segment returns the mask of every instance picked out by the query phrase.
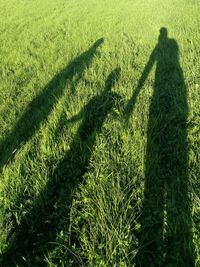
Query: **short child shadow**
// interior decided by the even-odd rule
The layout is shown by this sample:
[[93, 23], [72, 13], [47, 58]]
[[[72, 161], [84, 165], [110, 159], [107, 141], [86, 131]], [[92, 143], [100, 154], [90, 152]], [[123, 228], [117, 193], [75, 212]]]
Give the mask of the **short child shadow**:
[[166, 28], [161, 28], [158, 43], [151, 54], [148, 62], [144, 69], [136, 89], [125, 110], [126, 119], [128, 120], [134, 107], [136, 99], [148, 75], [154, 64], [156, 64], [154, 90], [151, 99], [147, 132], [147, 141], [145, 165], [145, 174], [144, 197], [140, 222], [141, 228], [139, 235], [139, 250], [136, 259], [136, 266], [140, 267], [171, 266], [190, 267], [194, 266], [194, 257], [192, 235], [192, 226], [190, 204], [188, 193], [188, 160], [187, 127], [186, 125], [188, 112], [187, 95], [187, 91], [182, 70], [179, 61], [179, 50], [177, 42], [173, 39], [168, 38]]
[[[47, 183], [44, 189], [34, 204], [30, 213], [11, 238], [10, 247], [4, 257], [4, 263], [10, 262], [10, 264], [15, 261], [19, 264], [22, 256], [29, 260], [29, 266], [45, 266], [44, 253], [50, 251], [54, 248], [57, 234], [63, 229], [67, 230], [69, 226], [70, 212], [70, 207], [72, 200], [74, 190], [83, 180], [83, 175], [87, 170], [92, 152], [97, 136], [101, 131], [104, 122], [108, 114], [117, 103], [117, 101], [120, 97], [119, 95], [111, 91], [112, 88], [120, 76], [120, 69], [116, 68], [109, 75], [105, 83], [105, 87], [102, 93], [92, 98], [79, 114], [67, 120], [67, 123], [72, 123], [78, 120], [83, 119], [72, 142], [70, 145], [70, 150], [59, 164]], [[35, 265], [34, 260], [40, 258], [40, 262]], [[75, 266], [79, 265], [78, 260]]]
[[36, 96], [28, 106], [17, 123], [15, 125], [10, 134], [8, 134], [0, 144], [0, 169], [14, 156], [15, 152], [22, 144], [27, 142], [37, 131], [41, 125], [47, 118], [56, 103], [63, 93], [67, 82], [76, 76], [75, 84], [77, 83], [84, 73], [85, 69], [89, 67], [94, 57], [97, 53], [97, 48], [103, 43], [104, 39], [102, 38], [94, 43], [89, 49], [73, 60], [62, 70], [49, 82], [38, 96]]

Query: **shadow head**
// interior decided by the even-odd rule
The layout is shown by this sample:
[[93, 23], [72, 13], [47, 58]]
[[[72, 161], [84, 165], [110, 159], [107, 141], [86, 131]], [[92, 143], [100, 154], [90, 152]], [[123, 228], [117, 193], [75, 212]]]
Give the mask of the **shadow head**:
[[159, 41], [163, 41], [167, 40], [168, 36], [168, 32], [167, 28], [163, 27], [160, 29], [159, 40]]
[[112, 87], [114, 87], [115, 83], [119, 80], [121, 71], [121, 69], [122, 68], [118, 67], [115, 69], [109, 74], [105, 83], [105, 91], [111, 91]]
[[97, 48], [104, 43], [104, 38], [101, 38], [97, 40], [92, 46], [93, 49], [96, 49]]

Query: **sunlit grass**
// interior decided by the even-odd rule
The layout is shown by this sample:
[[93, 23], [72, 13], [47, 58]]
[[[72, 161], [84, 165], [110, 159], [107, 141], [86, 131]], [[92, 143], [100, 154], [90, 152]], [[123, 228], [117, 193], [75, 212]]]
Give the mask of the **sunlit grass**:
[[[52, 80], [77, 57], [89, 49], [101, 37], [105, 41], [98, 47], [90, 63], [78, 77], [80, 71], [71, 76], [67, 81], [63, 78], [64, 88], [62, 95], [55, 95], [54, 105], [29, 139], [21, 137], [22, 142], [16, 143], [1, 170], [0, 179], [0, 249], [2, 256], [1, 266], [45, 266], [44, 262], [49, 266], [102, 266], [110, 267], [133, 266], [139, 246], [138, 235], [140, 228], [139, 219], [141, 212], [143, 198], [145, 177], [145, 152], [147, 141], [147, 129], [150, 105], [154, 82], [154, 68], [151, 72], [137, 99], [135, 106], [128, 123], [125, 121], [123, 111], [134, 90], [151, 53], [157, 42], [160, 28], [164, 26], [168, 29], [169, 37], [176, 39], [180, 50], [180, 62], [188, 92], [189, 113], [187, 120], [187, 127], [189, 154], [188, 176], [189, 180], [188, 194], [191, 201], [192, 229], [193, 235], [195, 266], [199, 266], [200, 230], [199, 226], [200, 198], [199, 185], [200, 111], [199, 103], [200, 89], [200, 66], [199, 62], [200, 50], [200, 6], [198, 1], [174, 0], [162, 0], [132, 1], [128, 0], [110, 1], [85, 0], [71, 1], [67, 0], [31, 1], [0, 0], [0, 146], [16, 127], [34, 98], [38, 97]], [[57, 219], [59, 227], [56, 231], [56, 238], [41, 242], [44, 233], [35, 231], [38, 222], [47, 211], [41, 194], [64, 158], [69, 152], [82, 120], [68, 124], [69, 119], [80, 112], [96, 96], [100, 96], [105, 88], [105, 83], [110, 73], [117, 68], [121, 69], [119, 77], [111, 90], [121, 96], [106, 117], [100, 131], [96, 132], [96, 137], [83, 179], [72, 187], [72, 199], [63, 203], [54, 203], [54, 212], [44, 217], [50, 220]], [[31, 251], [26, 250], [29, 236], [35, 232], [39, 236]], [[0, 162], [7, 157], [10, 142], [0, 153]], [[27, 219], [25, 235], [20, 230]], [[21, 239], [16, 243], [16, 233], [20, 233]], [[81, 161], [85, 154], [83, 154], [75, 156]], [[70, 213], [66, 206], [71, 206]], [[31, 131], [27, 126], [27, 132]]]

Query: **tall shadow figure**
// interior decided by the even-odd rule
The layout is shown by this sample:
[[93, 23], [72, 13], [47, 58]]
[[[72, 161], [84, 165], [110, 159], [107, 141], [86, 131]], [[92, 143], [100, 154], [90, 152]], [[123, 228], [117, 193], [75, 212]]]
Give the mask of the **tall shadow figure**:
[[[25, 266], [19, 261], [22, 255], [29, 260], [29, 266], [35, 266], [34, 259], [37, 258], [41, 258], [40, 262], [37, 261], [37, 266], [45, 266], [44, 257], [44, 253], [53, 249], [55, 245], [51, 244], [56, 241], [56, 236], [59, 231], [64, 229], [67, 231], [69, 225], [70, 215], [70, 208], [74, 189], [82, 182], [82, 178], [88, 167], [92, 152], [97, 136], [101, 131], [104, 122], [108, 114], [117, 103], [117, 99], [121, 99], [119, 95], [111, 91], [112, 88], [120, 76], [120, 69], [118, 68], [110, 73], [105, 83], [105, 87], [102, 93], [92, 98], [86, 106], [82, 109], [80, 113], [67, 120], [69, 124], [82, 119], [82, 121], [72, 142], [70, 145], [70, 150], [59, 164], [53, 174], [49, 179], [45, 187], [31, 209], [30, 213], [15, 232], [10, 238], [10, 246], [7, 252], [4, 256], [4, 266], [9, 263], [11, 267], [13, 261], [17, 262], [21, 266]], [[78, 262], [74, 265], [78, 267]], [[73, 238], [71, 242], [74, 242]]]
[[[12, 130], [4, 139], [0, 144], [0, 169], [14, 156], [15, 152], [20, 146], [28, 141], [34, 134], [39, 128], [41, 124], [45, 121], [52, 110], [55, 104], [64, 92], [65, 87], [67, 82], [74, 78], [75, 78], [75, 84], [80, 80], [84, 73], [85, 69], [89, 67], [95, 55], [97, 55], [97, 48], [103, 43], [104, 39], [102, 38], [96, 41], [89, 49], [74, 59], [49, 82], [38, 96], [35, 97], [30, 103]], [[74, 93], [73, 87], [71, 92]]]
[[147, 134], [147, 141], [145, 167], [145, 174], [144, 197], [141, 218], [140, 217], [141, 229], [139, 236], [139, 250], [136, 259], [136, 266], [146, 267], [171, 266], [181, 267], [185, 266], [190, 267], [194, 266], [194, 260], [191, 227], [191, 217], [190, 204], [188, 194], [188, 156], [187, 133], [186, 123], [188, 114], [187, 95], [187, 91], [182, 70], [179, 61], [179, 50], [177, 42], [173, 39], [168, 39], [167, 28], [161, 28], [158, 43], [151, 54], [148, 62], [144, 69], [135, 91], [126, 108], [126, 117], [128, 121], [138, 95], [154, 64], [156, 64], [154, 89], [150, 104]]

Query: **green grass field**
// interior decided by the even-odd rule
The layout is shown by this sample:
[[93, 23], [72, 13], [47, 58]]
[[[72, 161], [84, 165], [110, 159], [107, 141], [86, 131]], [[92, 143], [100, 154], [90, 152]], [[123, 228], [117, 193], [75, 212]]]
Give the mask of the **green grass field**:
[[196, 267], [200, 265], [200, 101], [200, 0], [76, 0], [0, 0], [0, 207], [0, 267], [44, 266], [53, 267], [57, 266], [120, 267]]

